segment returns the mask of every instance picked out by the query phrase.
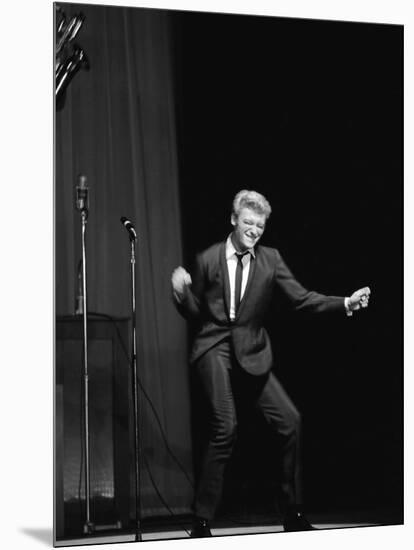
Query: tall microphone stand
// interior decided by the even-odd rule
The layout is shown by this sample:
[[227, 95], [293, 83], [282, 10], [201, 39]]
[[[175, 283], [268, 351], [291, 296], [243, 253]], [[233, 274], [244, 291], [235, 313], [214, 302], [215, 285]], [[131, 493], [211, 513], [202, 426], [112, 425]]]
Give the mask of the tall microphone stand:
[[136, 294], [135, 259], [136, 235], [134, 227], [129, 222], [125, 224], [122, 217], [121, 220], [129, 232], [131, 251], [130, 265], [131, 283], [131, 299], [132, 321], [131, 363], [132, 369], [133, 412], [134, 416], [134, 447], [135, 469], [135, 508], [136, 512], [135, 541], [142, 541], [141, 520], [140, 485], [140, 470], [139, 466], [140, 454], [139, 426], [138, 422], [139, 414], [138, 389], [137, 363], [136, 324]]
[[87, 321], [87, 295], [86, 262], [86, 242], [85, 242], [88, 211], [88, 189], [85, 176], [79, 176], [79, 184], [76, 189], [77, 196], [76, 205], [81, 215], [81, 235], [82, 257], [82, 280], [83, 302], [83, 379], [84, 401], [84, 435], [85, 457], [85, 491], [86, 513], [86, 520], [83, 527], [84, 534], [91, 534], [94, 530], [94, 525], [91, 521], [90, 516], [90, 448], [89, 425], [89, 384], [88, 361], [88, 344]]
[[94, 526], [90, 518], [90, 448], [89, 425], [89, 384], [88, 361], [88, 348], [87, 325], [87, 296], [86, 273], [86, 249], [85, 242], [87, 218], [87, 210], [83, 209], [81, 212], [82, 236], [82, 276], [83, 298], [83, 358], [84, 398], [84, 410], [85, 464], [85, 485], [86, 519], [83, 530], [85, 534], [90, 534], [94, 531]]

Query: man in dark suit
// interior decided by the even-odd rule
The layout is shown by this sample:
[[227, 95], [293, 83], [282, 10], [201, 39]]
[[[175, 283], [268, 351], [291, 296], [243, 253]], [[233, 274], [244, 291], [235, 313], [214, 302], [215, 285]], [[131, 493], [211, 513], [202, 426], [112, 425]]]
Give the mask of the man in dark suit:
[[326, 296], [306, 289], [296, 280], [276, 249], [258, 245], [271, 211], [270, 204], [262, 195], [254, 191], [242, 190], [235, 196], [231, 218], [232, 232], [225, 242], [215, 244], [197, 256], [193, 277], [182, 267], [176, 268], [172, 275], [173, 296], [179, 312], [186, 318], [195, 322], [196, 328], [190, 362], [195, 365], [210, 407], [210, 438], [202, 466], [194, 504], [195, 519], [191, 536], [196, 537], [211, 536], [209, 522], [213, 517], [221, 497], [224, 469], [234, 445], [237, 425], [235, 397], [242, 395], [244, 400], [258, 407], [278, 441], [282, 460], [280, 488], [285, 531], [309, 530], [313, 528], [300, 511], [300, 414], [271, 370], [273, 362], [271, 344], [263, 323], [275, 287], [279, 287], [295, 309], [318, 313], [338, 312], [351, 316], [355, 311], [368, 306], [370, 290], [367, 286], [355, 292], [349, 297]]

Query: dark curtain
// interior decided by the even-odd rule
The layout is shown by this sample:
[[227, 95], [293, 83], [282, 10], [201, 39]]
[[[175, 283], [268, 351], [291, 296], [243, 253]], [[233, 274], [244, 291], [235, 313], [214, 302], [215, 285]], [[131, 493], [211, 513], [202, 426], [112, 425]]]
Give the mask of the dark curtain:
[[[88, 56], [91, 68], [76, 75], [68, 88], [64, 107], [55, 114], [55, 310], [57, 315], [74, 314], [77, 288], [78, 263], [81, 257], [80, 217], [75, 208], [75, 187], [78, 174], [87, 175], [90, 192], [90, 207], [87, 229], [88, 310], [116, 317], [130, 316], [130, 247], [127, 233], [120, 223], [120, 216], [126, 216], [134, 222], [138, 236], [137, 253], [137, 297], [138, 365], [140, 381], [152, 403], [140, 392], [141, 412], [140, 435], [143, 455], [141, 496], [144, 515], [169, 513], [163, 501], [176, 513], [186, 513], [190, 510], [192, 487], [186, 476], [192, 477], [189, 389], [187, 363], [186, 327], [173, 307], [170, 294], [170, 276], [172, 269], [182, 261], [174, 107], [171, 34], [167, 12], [157, 10], [61, 4], [68, 17], [80, 11], [87, 17], [76, 39]], [[163, 434], [153, 410], [158, 414]]]
[[[266, 327], [271, 337], [275, 360], [274, 370], [303, 417], [304, 502], [306, 511], [377, 510], [376, 519], [395, 517], [401, 522], [403, 486], [403, 169], [403, 26], [357, 23], [193, 12], [181, 16], [181, 51], [182, 93], [177, 97], [182, 105], [184, 135], [181, 172], [185, 252], [189, 257], [230, 233], [230, 204], [237, 190], [254, 188], [266, 196], [274, 208], [261, 244], [278, 248], [299, 281], [309, 288], [329, 294], [346, 295], [366, 284], [373, 290], [369, 308], [351, 318], [292, 314], [282, 295], [275, 295]], [[227, 471], [229, 506], [240, 510], [242, 483], [248, 481], [244, 496], [247, 509], [256, 511], [265, 501], [275, 469], [274, 455], [265, 448], [269, 440], [257, 421], [243, 434], [244, 424], [239, 421], [239, 477], [233, 463]], [[213, 196], [216, 207], [205, 208]], [[274, 462], [266, 465], [263, 456]]]

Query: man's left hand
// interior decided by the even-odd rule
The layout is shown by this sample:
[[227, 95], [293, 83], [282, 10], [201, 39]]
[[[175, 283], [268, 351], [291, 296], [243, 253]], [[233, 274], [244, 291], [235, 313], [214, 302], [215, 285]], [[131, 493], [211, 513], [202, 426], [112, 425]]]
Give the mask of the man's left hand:
[[354, 292], [350, 297], [348, 302], [348, 306], [350, 311], [355, 311], [361, 309], [359, 308], [364, 308], [368, 307], [369, 301], [370, 296], [371, 292], [369, 287], [364, 287]]

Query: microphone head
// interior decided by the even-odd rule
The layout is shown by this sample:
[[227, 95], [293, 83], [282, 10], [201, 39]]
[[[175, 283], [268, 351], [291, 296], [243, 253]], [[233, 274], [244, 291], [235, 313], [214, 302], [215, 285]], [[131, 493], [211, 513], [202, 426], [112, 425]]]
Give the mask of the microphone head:
[[87, 187], [87, 178], [85, 175], [81, 174], [78, 177], [78, 184], [81, 189], [86, 189]]
[[78, 179], [76, 187], [76, 208], [81, 212], [87, 212], [89, 209], [89, 189], [87, 185], [87, 177], [82, 174], [78, 175]]
[[131, 239], [136, 241], [137, 237], [136, 231], [134, 226], [129, 219], [124, 216], [123, 215], [120, 219], [121, 222], [127, 230]]

